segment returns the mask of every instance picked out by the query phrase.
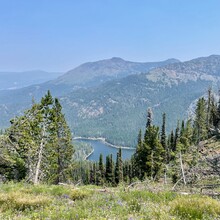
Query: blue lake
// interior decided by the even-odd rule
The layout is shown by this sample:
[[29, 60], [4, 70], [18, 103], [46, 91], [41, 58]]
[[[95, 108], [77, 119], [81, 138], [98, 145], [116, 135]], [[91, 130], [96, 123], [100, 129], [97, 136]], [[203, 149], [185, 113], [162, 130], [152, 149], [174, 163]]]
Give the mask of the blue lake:
[[[84, 142], [91, 145], [94, 150], [94, 151], [87, 159], [91, 161], [98, 161], [99, 159], [100, 154], [104, 155], [103, 156], [104, 162], [106, 157], [106, 156], [112, 154], [115, 161], [117, 155], [118, 149], [111, 146], [107, 144], [101, 140], [97, 140], [83, 139], [76, 139], [77, 141]], [[133, 149], [122, 149], [122, 156], [123, 160], [128, 159], [130, 159], [133, 154], [134, 154], [135, 150]]]

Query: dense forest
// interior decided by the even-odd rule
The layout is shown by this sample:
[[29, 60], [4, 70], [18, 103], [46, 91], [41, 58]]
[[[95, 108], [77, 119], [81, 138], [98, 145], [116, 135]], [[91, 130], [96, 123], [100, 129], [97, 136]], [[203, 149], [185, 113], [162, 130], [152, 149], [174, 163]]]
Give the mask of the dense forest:
[[[179, 181], [184, 184], [195, 182], [198, 169], [195, 169], [201, 160], [200, 155], [201, 145], [203, 141], [210, 138], [214, 138], [218, 139], [219, 135], [220, 121], [220, 100], [209, 88], [206, 100], [204, 97], [198, 98], [193, 118], [177, 122], [177, 127], [168, 134], [166, 132], [166, 114], [162, 114], [162, 122], [161, 128], [153, 124], [154, 117], [151, 108], [147, 110], [145, 131], [137, 131], [137, 145], [135, 153], [130, 160], [123, 161], [121, 148], [118, 152], [115, 162], [110, 154], [104, 159], [101, 153], [99, 162], [92, 162], [85, 160], [85, 156], [81, 161], [77, 160], [77, 153], [73, 154], [74, 150], [71, 134], [58, 99], [52, 97], [49, 91], [41, 100], [39, 104], [33, 101], [32, 107], [26, 111], [22, 116], [16, 117], [11, 120], [11, 126], [2, 133], [0, 141], [0, 173], [2, 181], [12, 180], [29, 182], [35, 184], [41, 183], [56, 184], [63, 182], [72, 183], [80, 182], [84, 184], [90, 184], [112, 186], [116, 186], [123, 182], [129, 184], [136, 180], [141, 180], [150, 179], [156, 181], [162, 181], [166, 182], [171, 180], [174, 184]], [[219, 167], [214, 165], [220, 158], [209, 159], [209, 164], [213, 169], [212, 174], [219, 175], [220, 172]]]

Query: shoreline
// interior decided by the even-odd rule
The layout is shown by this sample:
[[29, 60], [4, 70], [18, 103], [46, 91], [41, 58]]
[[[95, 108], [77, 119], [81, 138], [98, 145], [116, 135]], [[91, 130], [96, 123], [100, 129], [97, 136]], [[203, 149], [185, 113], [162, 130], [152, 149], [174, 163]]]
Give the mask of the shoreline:
[[73, 140], [78, 140], [76, 139], [81, 140], [79, 139], [84, 140], [82, 139], [89, 140], [98, 140], [111, 147], [114, 148], [121, 149], [119, 148], [129, 150], [134, 150], [137, 148], [126, 147], [114, 145], [106, 141], [106, 139], [101, 137], [97, 138], [93, 137], [84, 137], [78, 136], [80, 137], [74, 137]]
[[94, 147], [93, 149], [89, 154], [85, 156], [84, 161], [88, 159], [94, 152]]

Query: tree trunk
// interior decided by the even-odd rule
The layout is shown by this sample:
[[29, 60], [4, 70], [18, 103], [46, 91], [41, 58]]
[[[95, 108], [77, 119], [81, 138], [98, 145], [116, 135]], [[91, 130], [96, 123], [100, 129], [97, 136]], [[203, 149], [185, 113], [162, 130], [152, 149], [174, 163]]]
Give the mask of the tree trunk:
[[42, 159], [44, 144], [45, 144], [44, 142], [45, 130], [45, 126], [43, 126], [43, 130], [42, 137], [41, 141], [38, 155], [38, 159], [35, 172], [34, 179], [34, 185], [38, 184], [39, 177], [39, 173]]
[[186, 184], [186, 183], [184, 171], [182, 160], [182, 159], [181, 150], [179, 155], [180, 157], [180, 162], [181, 168], [182, 176], [184, 183], [185, 186]]

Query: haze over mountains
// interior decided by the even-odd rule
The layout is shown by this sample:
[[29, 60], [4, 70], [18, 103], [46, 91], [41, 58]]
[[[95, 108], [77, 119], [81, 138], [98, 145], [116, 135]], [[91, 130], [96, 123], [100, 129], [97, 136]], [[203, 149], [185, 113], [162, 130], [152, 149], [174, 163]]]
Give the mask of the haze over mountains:
[[55, 79], [56, 78], [61, 75], [63, 74], [59, 72], [47, 72], [39, 70], [32, 70], [34, 71], [16, 72], [0, 72], [0, 90], [15, 89], [16, 89], [28, 86], [35, 84], [43, 83], [44, 82]]
[[86, 87], [96, 86], [104, 82], [125, 77], [129, 75], [143, 72], [147, 72], [152, 69], [158, 67], [164, 66], [168, 64], [180, 62], [179, 60], [175, 59], [170, 59], [160, 62], [145, 62], [145, 63], [126, 61], [121, 58], [113, 57], [114, 58], [99, 61], [95, 62], [89, 62], [81, 65], [67, 72], [67, 73], [53, 81], [54, 84], [64, 84], [87, 88]]
[[161, 62], [141, 63], [126, 61], [120, 58], [115, 58], [94, 62], [84, 64], [49, 82], [20, 89], [9, 91], [0, 91], [0, 112], [1, 116], [0, 123], [1, 128], [7, 126], [10, 118], [22, 113], [22, 111], [30, 106], [33, 97], [37, 100], [43, 96], [49, 88], [54, 96], [58, 96], [60, 99], [69, 124], [75, 136], [83, 136], [104, 137], [112, 143], [133, 146], [136, 144], [137, 131], [145, 126], [143, 123], [146, 119], [146, 111], [148, 107], [152, 107], [154, 114], [154, 123], [159, 124], [162, 120], [161, 116], [163, 112], [167, 112], [167, 125], [170, 130], [176, 125], [178, 119], [182, 119], [187, 116], [186, 112], [192, 102], [205, 93], [210, 85], [218, 87], [220, 80], [220, 56], [216, 55], [207, 57], [194, 59], [186, 62], [181, 62], [175, 59], [171, 59]]

